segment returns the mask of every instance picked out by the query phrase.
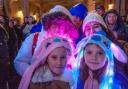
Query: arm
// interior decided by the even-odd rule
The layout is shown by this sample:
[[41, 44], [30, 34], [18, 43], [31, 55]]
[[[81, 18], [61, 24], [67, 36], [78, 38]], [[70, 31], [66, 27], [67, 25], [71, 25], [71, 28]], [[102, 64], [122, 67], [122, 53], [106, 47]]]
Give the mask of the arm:
[[17, 72], [19, 74], [22, 76], [27, 68], [29, 67], [32, 62], [32, 45], [34, 34], [30, 34], [32, 35], [28, 36], [22, 44], [21, 48], [20, 48], [16, 57], [14, 60], [14, 65]]

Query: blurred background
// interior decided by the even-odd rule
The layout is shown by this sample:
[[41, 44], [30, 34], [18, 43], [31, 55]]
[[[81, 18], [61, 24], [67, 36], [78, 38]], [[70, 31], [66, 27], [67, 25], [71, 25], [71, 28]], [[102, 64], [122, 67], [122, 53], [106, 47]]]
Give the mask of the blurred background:
[[105, 10], [112, 9], [112, 8], [117, 10], [122, 17], [125, 18], [126, 18], [126, 17], [128, 13], [128, 0], [0, 0], [0, 14], [3, 15], [3, 14], [8, 16], [11, 17], [17, 17], [22, 23], [23, 21], [23, 17], [25, 16], [29, 16], [29, 15], [33, 16], [36, 20], [38, 20], [40, 16], [44, 13], [48, 11], [52, 8], [54, 7], [52, 6], [58, 5], [56, 4], [62, 5], [69, 9], [70, 8], [74, 5], [80, 2], [84, 3], [88, 8], [89, 11], [94, 10], [96, 6], [100, 4], [104, 5], [105, 9]]

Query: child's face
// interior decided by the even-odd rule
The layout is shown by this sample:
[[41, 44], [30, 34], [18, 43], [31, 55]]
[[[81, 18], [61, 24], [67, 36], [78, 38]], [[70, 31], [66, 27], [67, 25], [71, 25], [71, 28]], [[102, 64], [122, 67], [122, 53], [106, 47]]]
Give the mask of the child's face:
[[98, 22], [91, 22], [87, 23], [87, 24], [84, 31], [86, 31], [83, 33], [87, 36], [91, 36], [90, 35], [94, 34], [94, 33], [102, 30], [102, 28]]
[[62, 74], [65, 68], [67, 61], [68, 52], [66, 48], [62, 47], [61, 47], [54, 49], [49, 55], [47, 60], [48, 64], [48, 65], [52, 73], [56, 76], [58, 76]]
[[90, 69], [92, 70], [96, 70], [103, 67], [105, 65], [106, 59], [104, 51], [103, 52], [102, 47], [101, 49], [98, 45], [94, 44], [88, 44], [85, 49], [85, 51], [84, 58], [85, 62]]

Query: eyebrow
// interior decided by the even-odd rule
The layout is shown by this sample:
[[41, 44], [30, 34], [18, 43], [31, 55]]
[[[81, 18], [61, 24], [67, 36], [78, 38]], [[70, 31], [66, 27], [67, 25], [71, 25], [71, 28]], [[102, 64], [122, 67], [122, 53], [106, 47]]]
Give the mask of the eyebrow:
[[100, 24], [96, 23], [92, 25], [99, 25], [100, 27]]

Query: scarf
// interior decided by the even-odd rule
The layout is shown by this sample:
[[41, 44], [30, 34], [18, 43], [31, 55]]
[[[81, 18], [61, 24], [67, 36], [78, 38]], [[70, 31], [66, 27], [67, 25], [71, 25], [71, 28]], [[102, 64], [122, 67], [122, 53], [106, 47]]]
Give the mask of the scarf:
[[89, 75], [86, 81], [85, 80], [84, 89], [99, 89], [99, 83], [97, 79], [95, 77], [94, 79], [93, 72], [89, 70]]

